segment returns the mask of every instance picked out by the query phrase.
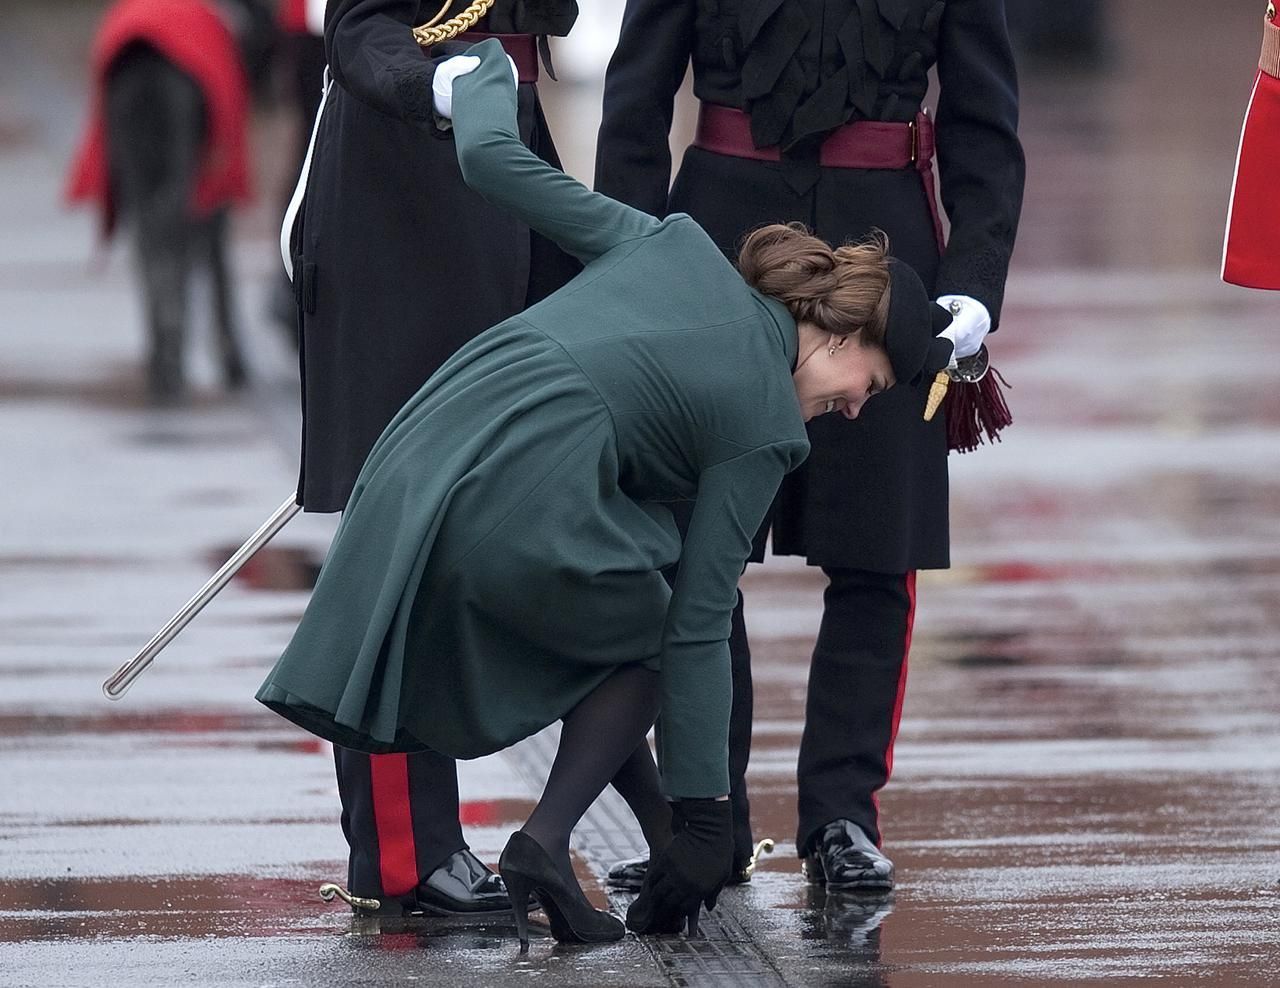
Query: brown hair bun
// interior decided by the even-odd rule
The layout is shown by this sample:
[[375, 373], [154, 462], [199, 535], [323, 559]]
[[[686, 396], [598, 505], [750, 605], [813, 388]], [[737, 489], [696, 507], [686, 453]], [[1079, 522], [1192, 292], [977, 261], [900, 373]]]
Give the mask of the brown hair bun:
[[759, 291], [783, 302], [796, 320], [815, 323], [825, 331], [842, 336], [859, 331], [862, 345], [883, 346], [890, 299], [890, 284], [887, 237], [878, 229], [861, 242], [833, 248], [798, 223], [768, 225], [754, 230], [743, 240], [737, 264], [744, 279]]

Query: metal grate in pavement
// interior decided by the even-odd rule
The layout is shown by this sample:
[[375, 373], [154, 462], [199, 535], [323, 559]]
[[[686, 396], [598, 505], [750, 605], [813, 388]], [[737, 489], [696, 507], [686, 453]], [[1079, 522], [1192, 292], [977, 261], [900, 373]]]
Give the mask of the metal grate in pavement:
[[[785, 988], [787, 983], [752, 938], [724, 897], [713, 914], [703, 913], [699, 938], [691, 940], [683, 936], [647, 937], [641, 940], [661, 972], [678, 988]], [[573, 846], [597, 875], [603, 875], [614, 861], [645, 854], [648, 850], [624, 801], [610, 788], [586, 812], [573, 837]], [[552, 730], [536, 736], [504, 752], [518, 770], [539, 791], [546, 778], [555, 754], [558, 735]], [[608, 890], [611, 907], [623, 916], [634, 897], [631, 893]]]

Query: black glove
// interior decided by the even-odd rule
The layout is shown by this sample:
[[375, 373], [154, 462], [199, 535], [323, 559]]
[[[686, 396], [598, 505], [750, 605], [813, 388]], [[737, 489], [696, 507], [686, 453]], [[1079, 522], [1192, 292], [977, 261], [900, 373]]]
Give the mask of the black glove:
[[651, 862], [641, 889], [627, 913], [627, 926], [636, 933], [677, 933], [688, 922], [690, 935], [696, 935], [698, 913], [703, 903], [712, 908], [731, 874], [733, 849], [731, 808], [728, 800], [685, 799], [673, 802], [673, 839], [664, 852]]

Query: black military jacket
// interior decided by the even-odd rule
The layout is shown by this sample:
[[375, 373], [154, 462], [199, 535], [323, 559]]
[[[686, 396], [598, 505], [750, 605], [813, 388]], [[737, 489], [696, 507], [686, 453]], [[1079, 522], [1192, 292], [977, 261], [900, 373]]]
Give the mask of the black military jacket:
[[[435, 62], [422, 58], [405, 27], [420, 25], [437, 16], [441, 8], [435, 0], [331, 0], [326, 11], [324, 29], [326, 53], [331, 67], [338, 63], [349, 65], [357, 58], [376, 76], [380, 76], [381, 109], [397, 108], [408, 119], [423, 121], [431, 120], [431, 80]], [[578, 16], [577, 0], [497, 0], [487, 15], [476, 24], [476, 31], [566, 36]], [[451, 0], [450, 7], [439, 19], [444, 20], [464, 11], [470, 0]]]
[[[982, 301], [998, 321], [1022, 198], [1025, 160], [1017, 136], [1016, 75], [1001, 0], [628, 0], [620, 41], [608, 71], [596, 171], [596, 189], [660, 216], [670, 210], [690, 213], [729, 255], [749, 230], [764, 223], [798, 220], [837, 244], [883, 229], [896, 256], [912, 265], [935, 294], [966, 294]], [[870, 402], [855, 423], [828, 414], [810, 421], [811, 458], [784, 481], [771, 521], [774, 552], [805, 555], [811, 564], [897, 573], [949, 565], [949, 530], [945, 416], [923, 423], [918, 398], [905, 389], [893, 389]], [[942, 251], [919, 171], [820, 167], [817, 152], [825, 133], [851, 120], [912, 121], [927, 95], [931, 70], [937, 70], [937, 143], [941, 199], [952, 228]], [[670, 128], [675, 98], [690, 62], [699, 99], [747, 111], [755, 144], [783, 148], [781, 164], [690, 149], [671, 188]]]
[[[308, 511], [341, 511], [370, 448], [392, 417], [442, 363], [467, 340], [557, 289], [579, 269], [575, 262], [512, 215], [491, 205], [465, 185], [458, 167], [451, 134], [438, 128], [432, 107], [432, 78], [436, 62], [415, 43], [410, 29], [437, 14], [440, 0], [332, 0], [326, 12], [325, 48], [333, 80], [319, 124], [306, 192], [291, 243], [300, 309], [303, 423], [300, 501]], [[574, 0], [499, 0], [481, 27], [499, 33], [566, 33], [578, 11]], [[559, 166], [534, 85], [519, 86], [520, 136], [540, 157]], [[440, 58], [462, 49], [466, 41], [438, 45]], [[466, 6], [454, 0], [453, 13]]]
[[812, 161], [821, 138], [830, 130], [852, 120], [909, 121], [919, 112], [928, 90], [930, 69], [936, 68], [940, 86], [937, 119], [941, 196], [952, 230], [935, 286], [937, 294], [966, 294], [982, 299], [997, 321], [1022, 198], [1025, 162], [1016, 134], [1018, 108], [1015, 70], [1007, 36], [1004, 0], [628, 0], [621, 45], [608, 77], [596, 183], [601, 190], [656, 213], [665, 212], [671, 162], [667, 146], [672, 98], [691, 60], [698, 99], [749, 111], [756, 146], [781, 145], [794, 162]]

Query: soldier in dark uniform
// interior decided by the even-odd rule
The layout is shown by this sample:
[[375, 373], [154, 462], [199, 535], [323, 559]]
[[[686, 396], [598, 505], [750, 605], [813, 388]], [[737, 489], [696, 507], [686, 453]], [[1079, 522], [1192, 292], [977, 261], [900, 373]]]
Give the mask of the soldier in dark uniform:
[[[500, 35], [519, 72], [519, 120], [522, 138], [536, 154], [560, 166], [534, 87], [546, 35], [566, 35], [578, 13], [575, 0], [499, 0], [472, 32], [423, 52], [410, 31], [439, 12], [439, 0], [329, 0], [323, 41], [332, 78], [315, 131], [302, 204], [287, 240], [300, 319], [303, 425], [300, 501], [306, 511], [341, 512], [368, 452], [396, 411], [463, 342], [553, 292], [578, 270], [578, 264], [507, 212], [492, 207], [464, 184], [444, 120], [433, 113], [433, 77], [436, 63], [489, 33]], [[459, 824], [456, 768], [453, 760], [430, 753], [376, 756], [336, 748], [343, 829], [350, 845], [349, 884], [354, 895], [380, 900], [383, 914], [422, 908], [433, 912], [480, 912], [511, 907], [500, 880], [469, 852]], [[446, 16], [467, 7], [456, 1]]]
[[[956, 355], [974, 354], [998, 319], [1022, 198], [1024, 159], [1016, 133], [1017, 92], [1002, 0], [628, 0], [619, 45], [609, 66], [596, 170], [597, 190], [653, 213], [688, 212], [731, 257], [746, 232], [762, 223], [800, 221], [834, 244], [884, 229], [894, 254], [912, 265], [932, 292], [955, 313]], [[823, 618], [812, 660], [805, 728], [799, 756], [799, 851], [811, 878], [835, 888], [891, 888], [892, 865], [882, 852], [877, 792], [888, 779], [902, 701], [915, 603], [915, 570], [949, 566], [947, 443], [943, 415], [924, 423], [916, 395], [904, 389], [878, 397], [855, 422], [823, 415], [808, 424], [813, 455], [783, 483], [770, 523], [775, 553], [803, 556], [828, 575]], [[732, 640], [736, 698], [730, 740], [738, 879], [745, 880], [752, 842], [745, 779], [751, 716], [750, 667], [740, 601]], [[697, 136], [671, 189], [668, 141], [674, 96], [691, 61], [701, 107]], [[935, 140], [950, 237], [944, 246], [931, 179]], [[936, 127], [922, 112], [930, 68], [936, 67], [940, 86]], [[643, 862], [615, 873], [619, 884], [635, 883]], [[763, 558], [764, 531], [753, 559]]]

